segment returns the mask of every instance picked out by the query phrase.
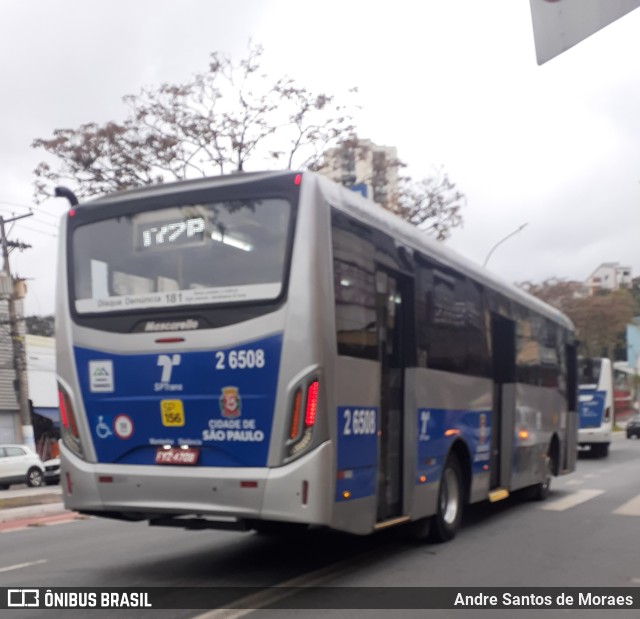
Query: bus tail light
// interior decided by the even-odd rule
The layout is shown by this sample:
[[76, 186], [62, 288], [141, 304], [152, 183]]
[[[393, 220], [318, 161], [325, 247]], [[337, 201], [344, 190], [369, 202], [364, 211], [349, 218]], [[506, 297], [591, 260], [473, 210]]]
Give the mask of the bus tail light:
[[78, 428], [76, 418], [71, 401], [70, 396], [62, 386], [58, 383], [58, 389], [59, 403], [61, 422], [61, 433], [62, 439], [65, 445], [78, 456], [84, 457]]
[[[287, 440], [285, 458], [290, 459], [299, 456], [311, 445], [314, 426], [317, 418], [319, 389], [319, 381], [316, 377], [297, 386], [294, 394], [291, 409], [291, 413], [289, 429]], [[304, 409], [304, 417], [301, 416]]]
[[606, 407], [605, 410], [604, 419], [607, 423], [610, 419], [611, 413], [611, 407]]
[[319, 386], [319, 382], [316, 380], [309, 384], [307, 391], [307, 395], [305, 415], [305, 427], [312, 427], [315, 423], [317, 410], [317, 406]]
[[291, 420], [289, 434], [289, 440], [294, 441], [298, 437], [300, 429], [300, 422], [302, 403], [302, 392], [300, 388], [298, 388], [295, 393], [291, 413]]

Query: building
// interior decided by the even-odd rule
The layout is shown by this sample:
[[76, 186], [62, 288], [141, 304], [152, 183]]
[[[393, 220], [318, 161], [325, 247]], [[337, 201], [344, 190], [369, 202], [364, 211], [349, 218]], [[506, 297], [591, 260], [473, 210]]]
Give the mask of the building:
[[[14, 363], [14, 351], [9, 316], [8, 298], [12, 291], [12, 281], [5, 273], [0, 273], [0, 443], [23, 443], [19, 405], [17, 397], [15, 364]], [[18, 333], [21, 338], [25, 336], [25, 327], [24, 322], [18, 322]], [[22, 315], [22, 301], [18, 300], [16, 304], [16, 309], [19, 315]], [[25, 341], [21, 339], [20, 344]]]
[[383, 206], [388, 208], [394, 204], [397, 198], [398, 188], [398, 169], [400, 165], [395, 147], [379, 146], [366, 139], [345, 140], [338, 146], [325, 152], [323, 158], [323, 163], [318, 171], [322, 174], [341, 184], [361, 193], [366, 197]]
[[600, 290], [614, 291], [623, 288], [630, 288], [632, 284], [632, 274], [631, 267], [625, 266], [620, 266], [619, 263], [603, 263], [593, 272], [585, 282], [589, 289], [591, 296]]

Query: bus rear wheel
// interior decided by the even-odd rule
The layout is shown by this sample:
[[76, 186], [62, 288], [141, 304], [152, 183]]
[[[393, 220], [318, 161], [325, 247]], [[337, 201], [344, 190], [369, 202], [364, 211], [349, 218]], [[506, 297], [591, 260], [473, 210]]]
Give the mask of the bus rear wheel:
[[437, 511], [432, 520], [430, 537], [435, 542], [445, 542], [455, 537], [460, 527], [462, 519], [464, 503], [464, 487], [461, 469], [458, 459], [455, 455], [450, 455], [445, 465], [441, 478], [438, 499]]
[[543, 481], [535, 485], [531, 489], [531, 496], [533, 500], [542, 501], [546, 500], [550, 493], [551, 483], [553, 472], [553, 461], [550, 455], [545, 455], [545, 475]]

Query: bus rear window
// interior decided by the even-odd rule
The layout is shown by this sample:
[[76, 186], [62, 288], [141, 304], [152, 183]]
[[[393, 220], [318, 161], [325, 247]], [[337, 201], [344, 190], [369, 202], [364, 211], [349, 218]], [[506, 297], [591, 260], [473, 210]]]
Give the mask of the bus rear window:
[[579, 385], [598, 385], [601, 371], [601, 363], [600, 359], [594, 358], [581, 358], [578, 362], [578, 379]]
[[291, 219], [291, 206], [285, 199], [267, 199], [184, 205], [136, 213], [98, 221], [80, 226], [73, 233], [71, 263], [75, 312], [82, 314], [192, 305], [211, 305], [259, 301], [272, 301], [282, 295], [285, 276], [288, 232]]

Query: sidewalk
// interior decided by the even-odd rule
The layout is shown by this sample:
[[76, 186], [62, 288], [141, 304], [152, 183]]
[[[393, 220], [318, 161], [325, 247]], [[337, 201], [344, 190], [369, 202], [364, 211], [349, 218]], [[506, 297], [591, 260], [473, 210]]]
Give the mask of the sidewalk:
[[62, 491], [60, 486], [47, 486], [39, 488], [29, 488], [25, 486], [14, 486], [12, 490], [0, 491], [0, 523], [40, 516], [58, 514], [66, 512], [62, 499]]

